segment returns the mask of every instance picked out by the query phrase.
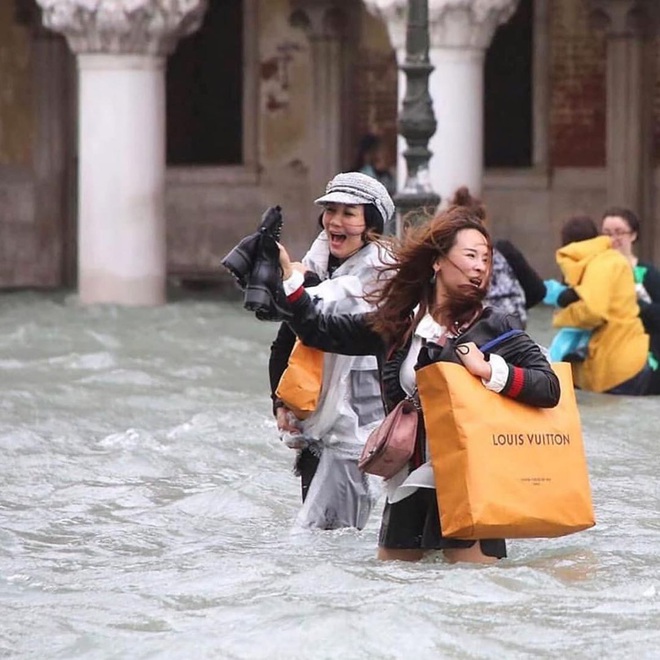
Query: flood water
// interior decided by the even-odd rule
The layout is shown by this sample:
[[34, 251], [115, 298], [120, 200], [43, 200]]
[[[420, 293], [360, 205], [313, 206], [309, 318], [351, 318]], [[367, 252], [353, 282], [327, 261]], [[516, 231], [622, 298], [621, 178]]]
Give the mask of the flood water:
[[[414, 564], [376, 562], [375, 552], [380, 506], [364, 531], [306, 532], [291, 530], [299, 504], [299, 481], [291, 474], [292, 452], [280, 443], [270, 411], [267, 378], [268, 348], [277, 326], [258, 322], [237, 304], [210, 299], [180, 300], [158, 309], [83, 308], [65, 294], [16, 293], [0, 296], [0, 658], [408, 659], [469, 658], [660, 658], [660, 399], [579, 394], [598, 525], [591, 530], [558, 539], [509, 542], [509, 558], [492, 567], [451, 566], [437, 558]], [[531, 333], [547, 344], [548, 311], [533, 311]]]

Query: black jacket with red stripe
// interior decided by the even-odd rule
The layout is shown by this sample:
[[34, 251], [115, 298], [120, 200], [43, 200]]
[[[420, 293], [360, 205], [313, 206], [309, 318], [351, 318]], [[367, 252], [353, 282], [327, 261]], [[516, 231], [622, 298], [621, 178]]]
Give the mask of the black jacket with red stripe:
[[[501, 393], [523, 403], [536, 407], [549, 408], [557, 405], [560, 395], [559, 381], [539, 347], [525, 332], [519, 330], [519, 321], [491, 308], [486, 308], [474, 323], [457, 338], [448, 338], [444, 346], [428, 343], [420, 350], [417, 367], [438, 361], [461, 363], [454, 349], [457, 344], [473, 342], [479, 347], [487, 346], [492, 340], [501, 339], [493, 347], [491, 352], [499, 355], [507, 362], [509, 373], [506, 384]], [[394, 352], [386, 345], [381, 336], [370, 328], [365, 315], [325, 315], [319, 312], [307, 293], [302, 290], [289, 297], [293, 317], [287, 321], [290, 326], [305, 344], [329, 352], [350, 355], [376, 355], [378, 362], [384, 403], [387, 410], [391, 410], [405, 395], [400, 385], [399, 376], [401, 364], [408, 352], [410, 344]]]

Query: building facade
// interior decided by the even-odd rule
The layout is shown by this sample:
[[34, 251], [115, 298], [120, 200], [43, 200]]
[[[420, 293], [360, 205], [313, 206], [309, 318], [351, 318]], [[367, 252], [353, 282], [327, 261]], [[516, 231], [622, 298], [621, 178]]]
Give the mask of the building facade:
[[[334, 172], [352, 168], [359, 138], [370, 131], [382, 136], [401, 183], [405, 178], [396, 131], [397, 109], [403, 90], [397, 66], [404, 52], [406, 3], [402, 0], [183, 0], [164, 10], [158, 0], [102, 0], [93, 10], [82, 0], [15, 0], [0, 3], [0, 288], [78, 286], [87, 302], [162, 303], [165, 277], [223, 279], [219, 260], [238, 240], [255, 228], [265, 207], [279, 203], [285, 211], [284, 240], [298, 258], [318, 230], [313, 202]], [[641, 253], [660, 264], [660, 86], [657, 8], [652, 0], [429, 0], [431, 27], [431, 88], [439, 130], [431, 143], [430, 181], [445, 200], [457, 185], [466, 184], [487, 203], [494, 235], [513, 240], [545, 277], [555, 274], [554, 255], [562, 220], [579, 211], [597, 216], [610, 204], [632, 206], [642, 217]]]

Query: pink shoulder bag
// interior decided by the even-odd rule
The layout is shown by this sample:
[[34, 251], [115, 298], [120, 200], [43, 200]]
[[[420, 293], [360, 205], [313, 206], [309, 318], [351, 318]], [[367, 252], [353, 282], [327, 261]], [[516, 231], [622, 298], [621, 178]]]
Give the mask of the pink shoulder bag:
[[358, 467], [361, 471], [389, 479], [397, 473], [406, 465], [413, 455], [416, 439], [419, 414], [419, 405], [415, 399], [416, 393], [411, 397], [407, 397], [401, 401], [394, 407], [377, 428], [372, 431], [366, 442], [358, 463]]

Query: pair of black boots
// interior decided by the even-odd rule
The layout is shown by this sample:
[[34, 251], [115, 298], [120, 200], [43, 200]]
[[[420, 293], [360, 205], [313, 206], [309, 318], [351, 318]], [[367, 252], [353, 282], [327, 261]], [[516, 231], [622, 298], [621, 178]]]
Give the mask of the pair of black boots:
[[283, 222], [281, 206], [276, 206], [266, 209], [257, 232], [244, 238], [221, 260], [221, 264], [233, 275], [244, 294], [244, 307], [255, 314], [259, 320], [280, 321], [290, 316], [282, 284], [279, 260], [279, 248], [277, 244], [280, 238]]

